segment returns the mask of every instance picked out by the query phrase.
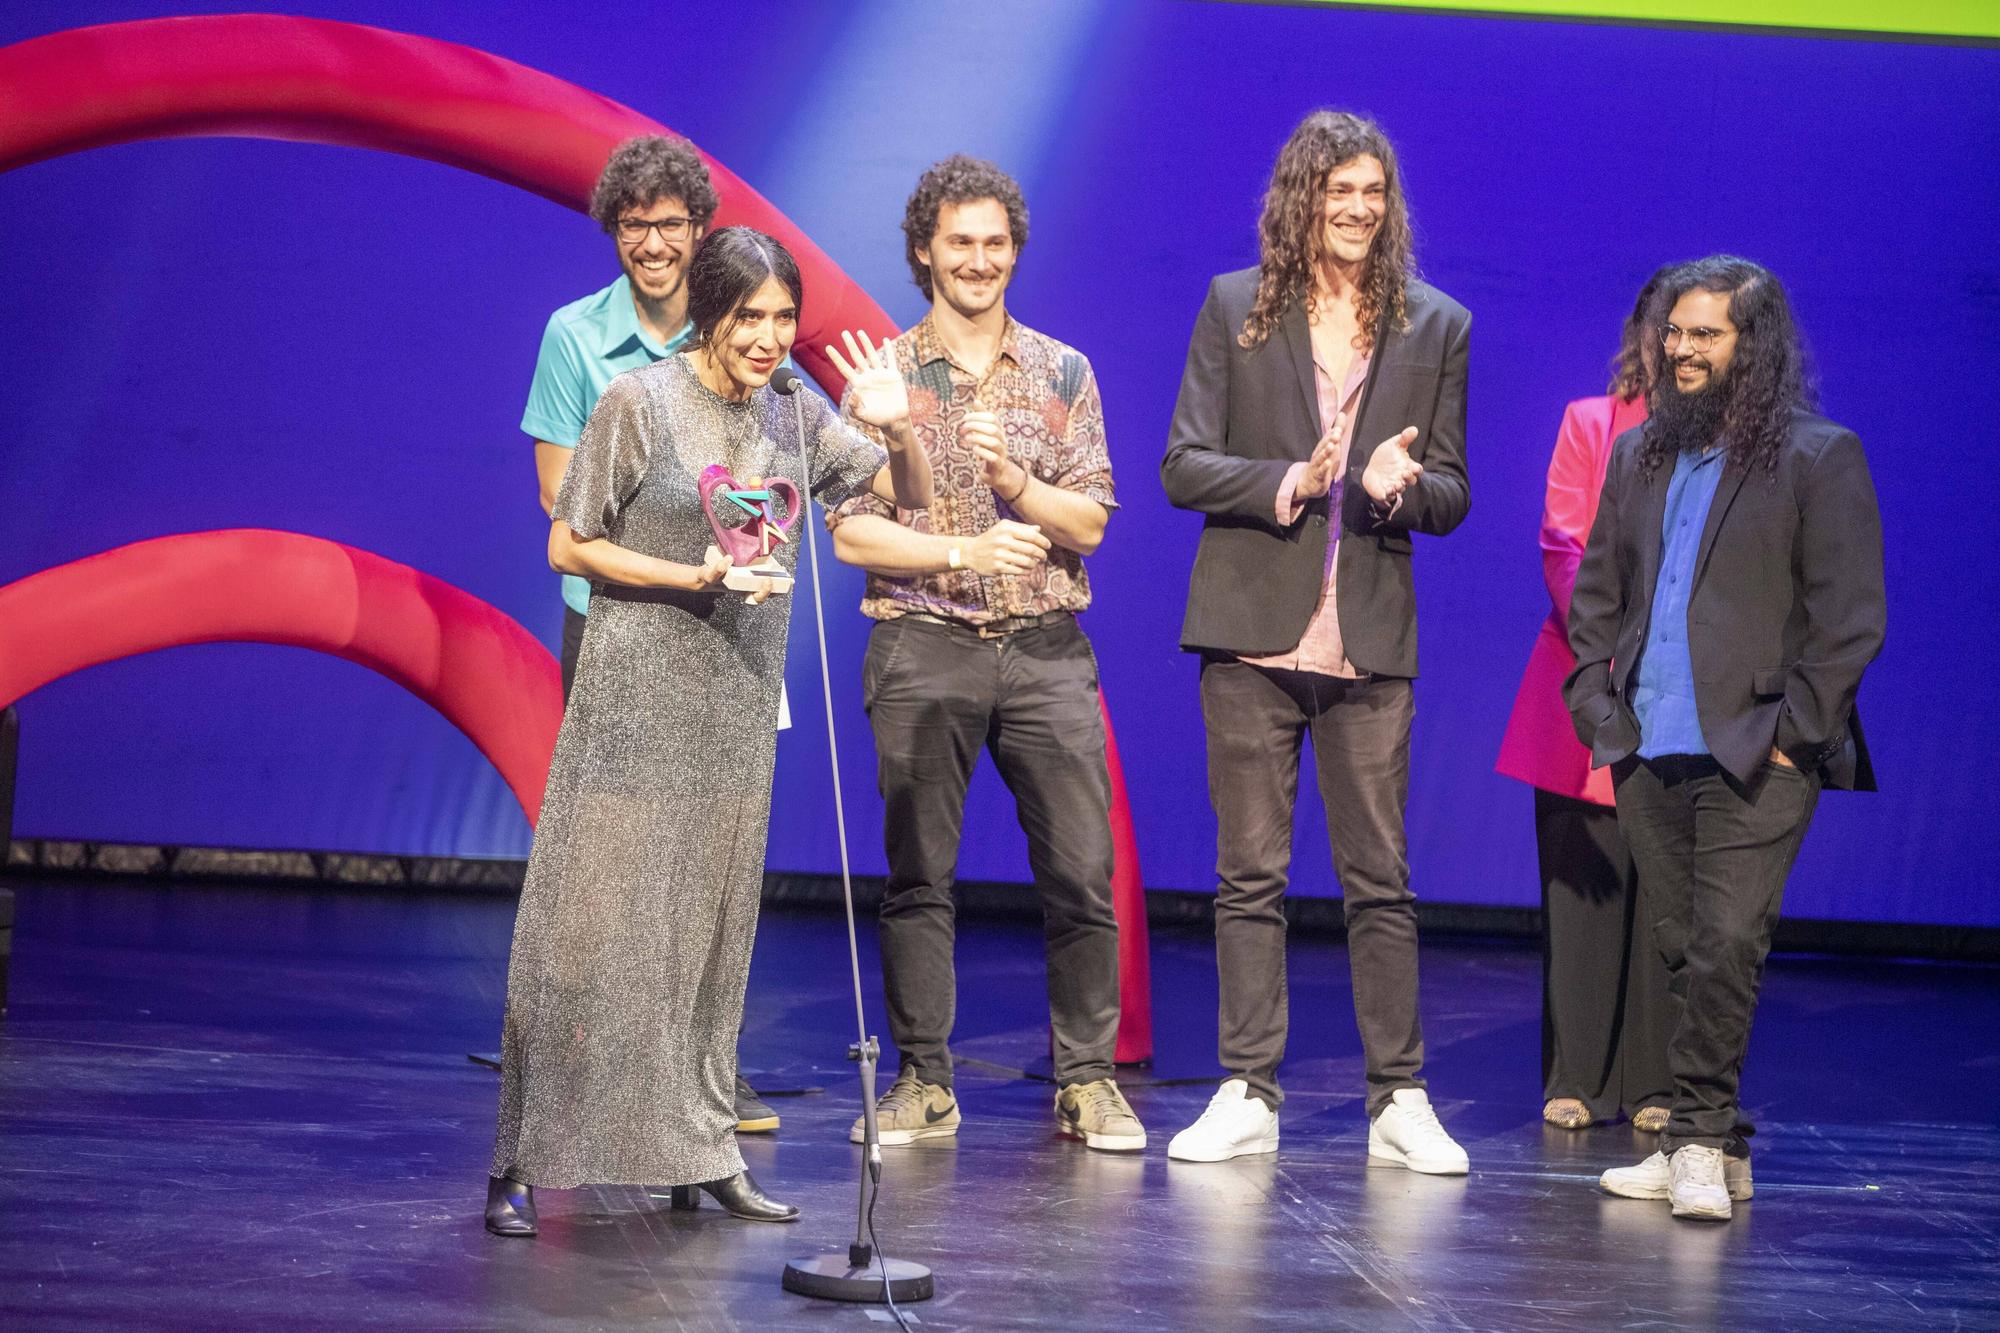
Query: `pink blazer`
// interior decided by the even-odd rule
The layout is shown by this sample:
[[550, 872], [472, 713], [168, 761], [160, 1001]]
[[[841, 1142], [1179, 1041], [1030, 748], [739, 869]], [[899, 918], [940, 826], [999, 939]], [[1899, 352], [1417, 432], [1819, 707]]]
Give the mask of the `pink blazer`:
[[1567, 405], [1549, 467], [1541, 536], [1543, 571], [1552, 605], [1533, 646], [1496, 763], [1496, 771], [1548, 791], [1608, 806], [1614, 803], [1609, 769], [1591, 770], [1589, 751], [1578, 741], [1562, 695], [1562, 684], [1575, 663], [1567, 642], [1566, 623], [1575, 576], [1596, 514], [1612, 443], [1619, 435], [1647, 418], [1644, 398], [1628, 401], [1602, 396], [1578, 400]]

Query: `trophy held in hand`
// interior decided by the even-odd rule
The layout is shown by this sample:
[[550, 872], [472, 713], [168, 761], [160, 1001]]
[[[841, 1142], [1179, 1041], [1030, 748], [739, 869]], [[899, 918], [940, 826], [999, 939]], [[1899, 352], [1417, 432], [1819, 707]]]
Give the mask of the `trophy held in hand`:
[[793, 483], [782, 478], [748, 478], [748, 486], [740, 485], [727, 469], [717, 464], [704, 468], [698, 480], [698, 491], [718, 545], [732, 563], [723, 580], [724, 587], [741, 592], [790, 593], [794, 581], [774, 555], [775, 546], [790, 541], [789, 531], [802, 511], [800, 492]]

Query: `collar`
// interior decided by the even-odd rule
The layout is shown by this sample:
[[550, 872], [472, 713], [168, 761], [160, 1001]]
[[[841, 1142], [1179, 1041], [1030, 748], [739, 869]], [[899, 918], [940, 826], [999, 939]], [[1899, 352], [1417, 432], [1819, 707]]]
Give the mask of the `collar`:
[[686, 322], [672, 338], [663, 343], [646, 330], [638, 318], [629, 277], [622, 272], [610, 290], [602, 342], [598, 350], [600, 357], [609, 358], [629, 349], [636, 341], [657, 359], [664, 359], [685, 345], [693, 335], [692, 321]]
[[[934, 312], [926, 315], [910, 333], [912, 354], [918, 366], [925, 366], [940, 360], [946, 361], [964, 373], [971, 373], [952, 359], [937, 330]], [[1021, 327], [1012, 315], [1008, 313], [1001, 337], [998, 356], [1014, 363], [1017, 367], [1021, 364], [1020, 343]]]

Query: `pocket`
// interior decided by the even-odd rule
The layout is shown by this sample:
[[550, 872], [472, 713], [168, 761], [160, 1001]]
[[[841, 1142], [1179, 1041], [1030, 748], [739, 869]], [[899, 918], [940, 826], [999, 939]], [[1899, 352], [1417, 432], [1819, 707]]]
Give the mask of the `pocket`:
[[1081, 626], [1072, 621], [1072, 625], [1078, 639], [1081, 643], [1084, 657], [1089, 667], [1089, 687], [1093, 693], [1101, 692], [1101, 668], [1095, 653], [1094, 646], [1083, 632]]
[[864, 712], [871, 710], [884, 682], [894, 668], [900, 653], [901, 643], [906, 627], [900, 619], [878, 622], [871, 632], [863, 663]]
[[1377, 546], [1383, 551], [1394, 555], [1409, 556], [1413, 551], [1412, 539], [1408, 535], [1398, 534], [1383, 534], [1376, 538]]

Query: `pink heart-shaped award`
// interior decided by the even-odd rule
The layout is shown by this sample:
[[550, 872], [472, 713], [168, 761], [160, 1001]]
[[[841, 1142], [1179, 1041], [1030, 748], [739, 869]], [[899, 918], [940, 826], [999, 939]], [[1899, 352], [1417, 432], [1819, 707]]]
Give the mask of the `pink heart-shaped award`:
[[[769, 478], [761, 487], [747, 488], [740, 486], [729, 471], [717, 463], [704, 468], [698, 479], [698, 492], [718, 545], [735, 565], [747, 566], [769, 557], [773, 544], [789, 541], [789, 533], [801, 513], [800, 492], [792, 482], [782, 478]], [[746, 520], [737, 526], [727, 526], [723, 520], [731, 515]], [[784, 517], [781, 521], [775, 516], [778, 503], [783, 505]]]

